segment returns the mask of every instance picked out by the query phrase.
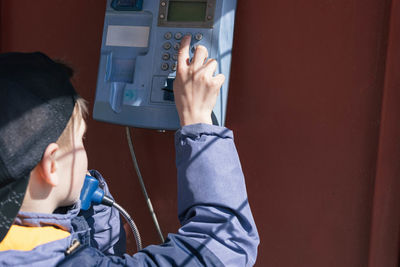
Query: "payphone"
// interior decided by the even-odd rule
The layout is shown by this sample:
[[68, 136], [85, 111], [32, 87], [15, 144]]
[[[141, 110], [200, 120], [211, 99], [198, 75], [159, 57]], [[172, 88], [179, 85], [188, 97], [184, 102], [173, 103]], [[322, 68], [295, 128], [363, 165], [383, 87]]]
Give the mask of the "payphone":
[[93, 115], [94, 119], [129, 126], [165, 130], [175, 130], [180, 127], [178, 114], [174, 103], [173, 84], [176, 73], [178, 52], [181, 40], [185, 34], [192, 34], [191, 56], [198, 44], [204, 45], [209, 50], [209, 57], [218, 60], [219, 66], [217, 72], [225, 75], [226, 81], [222, 87], [215, 107], [213, 111], [214, 122], [220, 125], [224, 125], [226, 112], [229, 77], [235, 13], [237, 0], [107, 0], [99, 69]]

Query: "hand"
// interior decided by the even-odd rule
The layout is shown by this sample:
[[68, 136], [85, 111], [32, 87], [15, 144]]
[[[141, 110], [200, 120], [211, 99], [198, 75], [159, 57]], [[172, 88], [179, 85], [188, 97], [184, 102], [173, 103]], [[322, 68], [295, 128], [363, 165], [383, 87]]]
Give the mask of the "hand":
[[181, 46], [178, 57], [177, 74], [174, 83], [174, 91], [175, 101], [179, 116], [181, 126], [198, 123], [203, 123], [212, 124], [211, 114], [216, 102], [221, 87], [225, 80], [225, 76], [221, 74], [214, 76], [215, 71], [217, 70], [218, 64], [216, 60], [212, 59], [208, 59], [208, 50], [203, 46], [199, 45], [195, 51], [191, 64], [189, 61], [189, 51], [191, 39], [190, 35], [184, 37], [181, 42]]

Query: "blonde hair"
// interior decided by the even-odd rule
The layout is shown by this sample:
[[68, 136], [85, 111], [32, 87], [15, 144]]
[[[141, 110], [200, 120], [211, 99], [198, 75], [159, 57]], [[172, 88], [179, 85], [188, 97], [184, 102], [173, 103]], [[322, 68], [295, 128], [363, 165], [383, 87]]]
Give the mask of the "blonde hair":
[[59, 138], [56, 143], [60, 146], [61, 149], [66, 149], [71, 148], [73, 144], [73, 140], [72, 139], [76, 132], [79, 128], [82, 122], [83, 124], [85, 120], [88, 113], [87, 102], [82, 98], [78, 98], [76, 101], [74, 109], [70, 119], [67, 124], [66, 127]]

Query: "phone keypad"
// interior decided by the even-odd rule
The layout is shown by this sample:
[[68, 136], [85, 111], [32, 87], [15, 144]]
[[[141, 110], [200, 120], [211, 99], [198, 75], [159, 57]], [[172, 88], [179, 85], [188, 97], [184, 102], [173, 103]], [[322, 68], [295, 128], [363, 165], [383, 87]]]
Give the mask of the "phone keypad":
[[[163, 37], [165, 41], [162, 46], [164, 50], [161, 55], [162, 60], [161, 67], [162, 71], [172, 71], [172, 72], [176, 71], [177, 67], [178, 53], [175, 53], [180, 49], [180, 41], [183, 37], [185, 35], [181, 32], [166, 32]], [[195, 33], [193, 34], [189, 32], [184, 34], [187, 35], [192, 35], [192, 43], [201, 41], [204, 37], [202, 33]], [[191, 48], [191, 52], [194, 53], [196, 46], [193, 45]], [[172, 47], [175, 52], [171, 54], [167, 51], [171, 50]]]

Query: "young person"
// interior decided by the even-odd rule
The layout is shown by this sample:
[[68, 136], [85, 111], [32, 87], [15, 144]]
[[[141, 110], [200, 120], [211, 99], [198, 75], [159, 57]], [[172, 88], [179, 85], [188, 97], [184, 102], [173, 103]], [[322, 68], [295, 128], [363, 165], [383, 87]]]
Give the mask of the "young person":
[[[216, 60], [208, 59], [207, 48], [200, 46], [196, 49], [193, 59], [189, 61], [190, 36], [182, 39], [179, 55], [177, 75], [174, 85], [175, 100], [182, 128], [176, 132], [175, 140], [178, 177], [178, 215], [182, 226], [176, 234], [169, 234], [165, 244], [148, 246], [134, 255], [125, 254], [125, 240], [118, 213], [115, 209], [99, 205], [92, 206], [87, 212], [80, 212], [79, 196], [87, 169], [87, 159], [82, 140], [86, 126], [83, 117], [85, 108], [69, 81], [68, 71], [41, 53], [24, 54], [20, 53], [0, 54], [0, 265], [11, 266], [75, 266], [252, 266], [256, 259], [259, 238], [247, 199], [244, 179], [231, 131], [223, 127], [213, 126], [211, 122], [211, 113], [225, 77], [221, 74], [214, 76], [217, 66]], [[105, 181], [97, 171], [91, 171], [92, 175], [98, 179], [102, 188], [109, 194]]]

